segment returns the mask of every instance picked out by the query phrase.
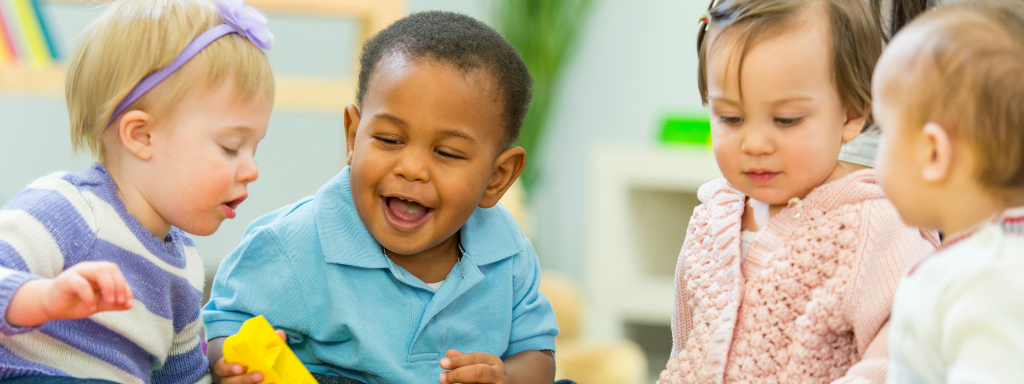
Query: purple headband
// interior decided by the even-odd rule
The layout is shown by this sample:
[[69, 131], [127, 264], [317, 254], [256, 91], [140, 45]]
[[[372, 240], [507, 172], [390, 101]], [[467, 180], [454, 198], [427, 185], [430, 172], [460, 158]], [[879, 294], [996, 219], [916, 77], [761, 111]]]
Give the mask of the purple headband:
[[153, 72], [141, 80], [125, 97], [116, 107], [108, 122], [108, 126], [132, 104], [179, 69], [207, 46], [222, 37], [232, 33], [236, 33], [246, 37], [262, 50], [272, 50], [274, 43], [274, 36], [269, 30], [266, 16], [259, 10], [251, 6], [245, 5], [245, 0], [214, 0], [224, 23], [205, 32], [192, 41], [170, 64]]

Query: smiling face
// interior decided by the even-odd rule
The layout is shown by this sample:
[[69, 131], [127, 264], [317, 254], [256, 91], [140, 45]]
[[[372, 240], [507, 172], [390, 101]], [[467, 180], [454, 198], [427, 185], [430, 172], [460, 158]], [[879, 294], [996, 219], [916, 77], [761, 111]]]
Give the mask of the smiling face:
[[481, 70], [461, 71], [450, 65], [426, 58], [409, 59], [398, 53], [386, 57], [378, 63], [359, 112], [350, 106], [348, 111], [347, 132], [352, 195], [356, 209], [364, 225], [378, 242], [391, 252], [403, 255], [412, 255], [443, 246], [456, 246], [454, 236], [478, 206], [493, 206], [498, 200], [487, 191], [496, 185], [496, 167], [511, 150], [504, 150], [506, 137], [502, 106], [492, 78]]
[[773, 205], [784, 205], [793, 197], [803, 197], [816, 187], [843, 175], [837, 162], [842, 142], [853, 140], [863, 128], [866, 117], [849, 117], [833, 80], [830, 33], [827, 15], [816, 9], [807, 9], [791, 22], [791, 26], [776, 36], [756, 43], [745, 54], [740, 72], [740, 46], [745, 38], [732, 32], [743, 28], [734, 26], [721, 36], [713, 30], [708, 40], [715, 43], [708, 55], [708, 87], [713, 149], [721, 171], [731, 184], [755, 200]]
[[[247, 184], [258, 178], [258, 170], [254, 160], [257, 144], [265, 136], [272, 107], [271, 101], [264, 98], [244, 100], [236, 96], [230, 82], [224, 83], [184, 99], [167, 118], [155, 120], [155, 128], [150, 132], [151, 158], [143, 163], [139, 163], [131, 174], [132, 183], [159, 217], [168, 223], [194, 235], [206, 236], [216, 232], [223, 220], [235, 218], [235, 209], [247, 196]], [[129, 206], [130, 210], [143, 208]], [[128, 113], [144, 113], [139, 110]]]

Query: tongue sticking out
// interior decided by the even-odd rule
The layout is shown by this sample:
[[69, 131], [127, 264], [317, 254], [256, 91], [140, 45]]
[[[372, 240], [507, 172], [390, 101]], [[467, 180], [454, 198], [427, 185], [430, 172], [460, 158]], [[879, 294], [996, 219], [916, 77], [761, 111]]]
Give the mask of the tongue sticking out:
[[402, 220], [410, 221], [414, 221], [418, 220], [427, 214], [428, 209], [420, 204], [398, 198], [389, 198], [389, 208], [396, 217]]

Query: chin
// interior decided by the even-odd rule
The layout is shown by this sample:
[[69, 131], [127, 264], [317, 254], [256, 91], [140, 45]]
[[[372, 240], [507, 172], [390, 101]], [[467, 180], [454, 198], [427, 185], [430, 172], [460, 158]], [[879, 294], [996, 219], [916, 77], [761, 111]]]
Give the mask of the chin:
[[412, 232], [405, 232], [399, 231], [389, 225], [385, 224], [379, 231], [372, 231], [371, 234], [384, 248], [393, 253], [401, 255], [415, 255], [435, 248], [444, 243], [453, 236], [457, 231], [451, 235], [445, 236], [443, 232], [437, 232], [435, 228], [426, 225]]
[[220, 219], [216, 221], [205, 225], [201, 225], [182, 227], [177, 227], [187, 233], [197, 236], [209, 236], [214, 234], [219, 228], [222, 222]]
[[[781, 198], [784, 194], [777, 190], [766, 188], [758, 188], [754, 187], [745, 191], [741, 190], [745, 195], [754, 200], [771, 205], [788, 204], [788, 199]], [[786, 200], [784, 201], [778, 202], [781, 200]]]
[[906, 204], [898, 204], [894, 201], [890, 199], [900, 216], [905, 225], [912, 227], [927, 229], [936, 229], [936, 226], [931, 221], [927, 219], [926, 215], [920, 214], [918, 210], [914, 209], [914, 207]]
[[401, 255], [413, 255], [424, 251], [430, 248], [428, 244], [421, 244], [424, 242], [413, 238], [408, 238], [389, 235], [384, 235], [385, 239], [374, 236], [381, 245], [389, 251]]

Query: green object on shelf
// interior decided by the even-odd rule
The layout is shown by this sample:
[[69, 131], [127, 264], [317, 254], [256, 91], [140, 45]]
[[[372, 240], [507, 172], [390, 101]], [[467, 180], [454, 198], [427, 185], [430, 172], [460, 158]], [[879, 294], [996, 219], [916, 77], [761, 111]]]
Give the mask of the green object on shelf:
[[667, 116], [664, 121], [660, 137], [660, 142], [670, 144], [675, 144], [679, 143], [684, 144], [711, 145], [710, 123], [707, 117], [682, 116], [674, 116]]

